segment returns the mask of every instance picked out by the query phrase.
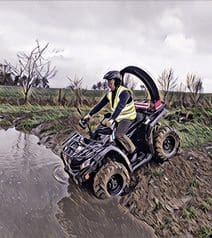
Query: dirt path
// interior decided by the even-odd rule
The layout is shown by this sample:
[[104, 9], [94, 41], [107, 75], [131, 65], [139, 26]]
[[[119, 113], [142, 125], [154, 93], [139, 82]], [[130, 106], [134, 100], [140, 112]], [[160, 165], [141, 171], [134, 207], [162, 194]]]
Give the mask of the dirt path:
[[[212, 145], [194, 151], [190, 150], [184, 150], [170, 161], [162, 164], [152, 163], [138, 170], [132, 180], [132, 191], [120, 199], [120, 204], [123, 208], [128, 210], [132, 215], [145, 222], [153, 228], [158, 237], [208, 237], [212, 237], [211, 223], [212, 225], [212, 163]], [[43, 124], [32, 130], [32, 133], [36, 135], [40, 138], [40, 143], [53, 150], [53, 152], [59, 155], [62, 143], [68, 135], [67, 131], [62, 130], [56, 134], [51, 131], [52, 125], [48, 124]], [[69, 126], [70, 122], [69, 120], [61, 122]]]
[[194, 152], [188, 151], [184, 151], [182, 154], [161, 165], [154, 164], [150, 164], [144, 168], [137, 172], [136, 179], [138, 181], [133, 192], [130, 194], [122, 198], [121, 204], [129, 208], [130, 211], [137, 217], [146, 222], [154, 228], [156, 233], [160, 237], [209, 237], [212, 218], [211, 214], [212, 208], [212, 184], [211, 177], [212, 173], [211, 169], [212, 161], [206, 152], [202, 152], [198, 151]]
[[[212, 208], [212, 181], [211, 177], [212, 173], [212, 146], [197, 151], [187, 150], [181, 151], [181, 153], [170, 161], [162, 164], [152, 163], [138, 170], [132, 180], [132, 191], [120, 199], [120, 204], [131, 212], [131, 214], [150, 225], [155, 231], [158, 237], [209, 237], [211, 233], [211, 224], [212, 218], [211, 214]], [[61, 144], [66, 136], [62, 132], [56, 135], [51, 135], [50, 131], [46, 130], [47, 126], [41, 125], [33, 131], [47, 147], [51, 147], [54, 152], [58, 154], [61, 149]]]

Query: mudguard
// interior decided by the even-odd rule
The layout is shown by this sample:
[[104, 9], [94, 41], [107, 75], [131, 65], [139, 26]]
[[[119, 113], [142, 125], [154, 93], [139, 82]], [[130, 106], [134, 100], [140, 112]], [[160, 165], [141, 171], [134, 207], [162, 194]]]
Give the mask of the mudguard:
[[151, 100], [154, 104], [161, 100], [160, 99], [160, 98], [158, 90], [156, 85], [151, 77], [143, 70], [135, 66], [128, 66], [126, 67], [120, 71], [120, 72], [122, 76], [122, 81], [126, 73], [132, 74], [138, 77], [144, 84], [147, 88], [150, 94], [151, 98]]
[[127, 168], [129, 172], [132, 172], [133, 170], [130, 162], [127, 156], [118, 148], [113, 145], [110, 145], [104, 149], [101, 153], [102, 157], [106, 157], [107, 155], [108, 154], [112, 152], [115, 153], [119, 154], [120, 156], [119, 160], [116, 159], [116, 161], [123, 163]]

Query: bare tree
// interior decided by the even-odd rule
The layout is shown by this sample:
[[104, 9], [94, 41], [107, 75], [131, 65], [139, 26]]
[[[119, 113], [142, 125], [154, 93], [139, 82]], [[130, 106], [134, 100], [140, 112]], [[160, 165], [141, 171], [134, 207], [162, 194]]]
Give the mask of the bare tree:
[[80, 80], [75, 74], [75, 76], [73, 80], [71, 77], [67, 76], [67, 78], [70, 82], [70, 85], [67, 87], [71, 89], [74, 94], [75, 97], [74, 102], [75, 106], [78, 107], [82, 105], [83, 103], [82, 86], [82, 82], [83, 78], [81, 76]]
[[102, 88], [102, 82], [100, 81], [98, 82], [97, 83], [97, 89], [100, 91]]
[[28, 53], [22, 52], [17, 54], [18, 60], [18, 64], [15, 66], [7, 62], [6, 62], [16, 76], [15, 81], [14, 83], [21, 86], [23, 90], [25, 103], [28, 101], [28, 95], [31, 88], [32, 87], [38, 87], [44, 86], [42, 87], [47, 87], [49, 79], [55, 76], [57, 72], [55, 67], [51, 67], [51, 61], [45, 58], [44, 57], [45, 54], [49, 45], [49, 43], [46, 44], [42, 47], [39, 42], [40, 41], [36, 40], [36, 46], [32, 49], [30, 53]]
[[103, 80], [102, 87], [104, 91], [107, 90], [108, 86], [108, 84], [105, 80], [104, 82]]
[[194, 74], [187, 74], [187, 78], [186, 79], [187, 83], [187, 87], [190, 93], [190, 98], [192, 102], [196, 107], [201, 97], [201, 91], [203, 90], [202, 81], [201, 77], [198, 76]]
[[147, 97], [148, 99], [148, 91], [146, 87], [144, 86], [146, 85], [140, 84], [140, 89], [142, 94], [140, 95], [146, 99]]
[[13, 85], [12, 73], [10, 67], [8, 65], [4, 64], [0, 64], [0, 85]]
[[174, 101], [172, 106], [177, 107], [181, 106], [179, 107], [183, 108], [186, 107], [187, 103], [186, 96], [186, 87], [183, 83], [179, 83], [181, 84], [177, 87], [177, 91], [175, 95]]
[[168, 69], [165, 69], [159, 77], [158, 80], [159, 86], [161, 91], [162, 89], [163, 93], [163, 99], [166, 103], [167, 100], [167, 97], [169, 93], [173, 90], [174, 90], [177, 85], [177, 78], [174, 77], [174, 72], [172, 68]]
[[92, 87], [93, 90], [97, 90], [97, 88], [100, 92], [101, 89], [106, 90], [108, 87], [108, 85], [106, 81], [101, 82], [100, 80], [99, 82], [96, 83], [98, 84], [93, 84]]
[[93, 84], [92, 89], [95, 90], [97, 89], [97, 85], [95, 84]]
[[124, 86], [129, 88], [133, 90], [135, 89], [137, 83], [134, 81], [130, 74], [126, 74], [126, 76], [124, 78]]

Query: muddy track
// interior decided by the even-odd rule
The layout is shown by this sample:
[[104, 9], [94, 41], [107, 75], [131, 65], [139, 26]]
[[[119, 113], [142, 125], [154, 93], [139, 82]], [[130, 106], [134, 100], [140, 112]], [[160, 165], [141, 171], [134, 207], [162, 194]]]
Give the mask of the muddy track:
[[[131, 212], [132, 215], [152, 226], [159, 237], [196, 237], [201, 236], [201, 232], [210, 227], [211, 223], [212, 199], [212, 180], [210, 175], [212, 174], [212, 164], [211, 155], [212, 147], [208, 147], [199, 151], [188, 150], [182, 151], [178, 155], [168, 162], [164, 162], [163, 164], [151, 163], [138, 170], [132, 180], [132, 191], [120, 199], [120, 204]], [[63, 139], [68, 135], [60, 134], [54, 135], [48, 131], [41, 132], [47, 125], [41, 125], [32, 132], [40, 137], [40, 141], [52, 149], [55, 153], [59, 154], [61, 150], [61, 146]]]
[[[212, 171], [212, 145], [208, 146], [197, 151], [191, 150], [183, 150], [175, 157], [168, 162], [161, 164], [153, 162], [138, 170], [133, 177], [130, 192], [121, 198], [119, 202], [122, 207], [126, 209], [134, 216], [152, 227], [158, 237], [209, 237], [211, 233], [212, 191], [212, 181], [211, 177]], [[61, 130], [59, 133], [53, 133], [51, 124], [46, 123], [35, 128], [31, 132], [40, 138], [40, 143], [53, 150], [58, 156], [62, 148], [62, 143], [69, 135], [70, 131]], [[68, 123], [66, 120], [62, 123]]]

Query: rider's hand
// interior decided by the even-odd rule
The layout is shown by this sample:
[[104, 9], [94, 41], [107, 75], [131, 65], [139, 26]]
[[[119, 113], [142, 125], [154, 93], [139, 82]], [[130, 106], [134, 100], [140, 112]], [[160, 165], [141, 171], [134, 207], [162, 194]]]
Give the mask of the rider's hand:
[[111, 127], [112, 123], [113, 125], [114, 120], [111, 119], [107, 119], [107, 118], [103, 120], [102, 123], [103, 125], [107, 127]]
[[83, 119], [87, 121], [89, 121], [91, 117], [92, 116], [88, 113], [89, 114], [85, 115]]

